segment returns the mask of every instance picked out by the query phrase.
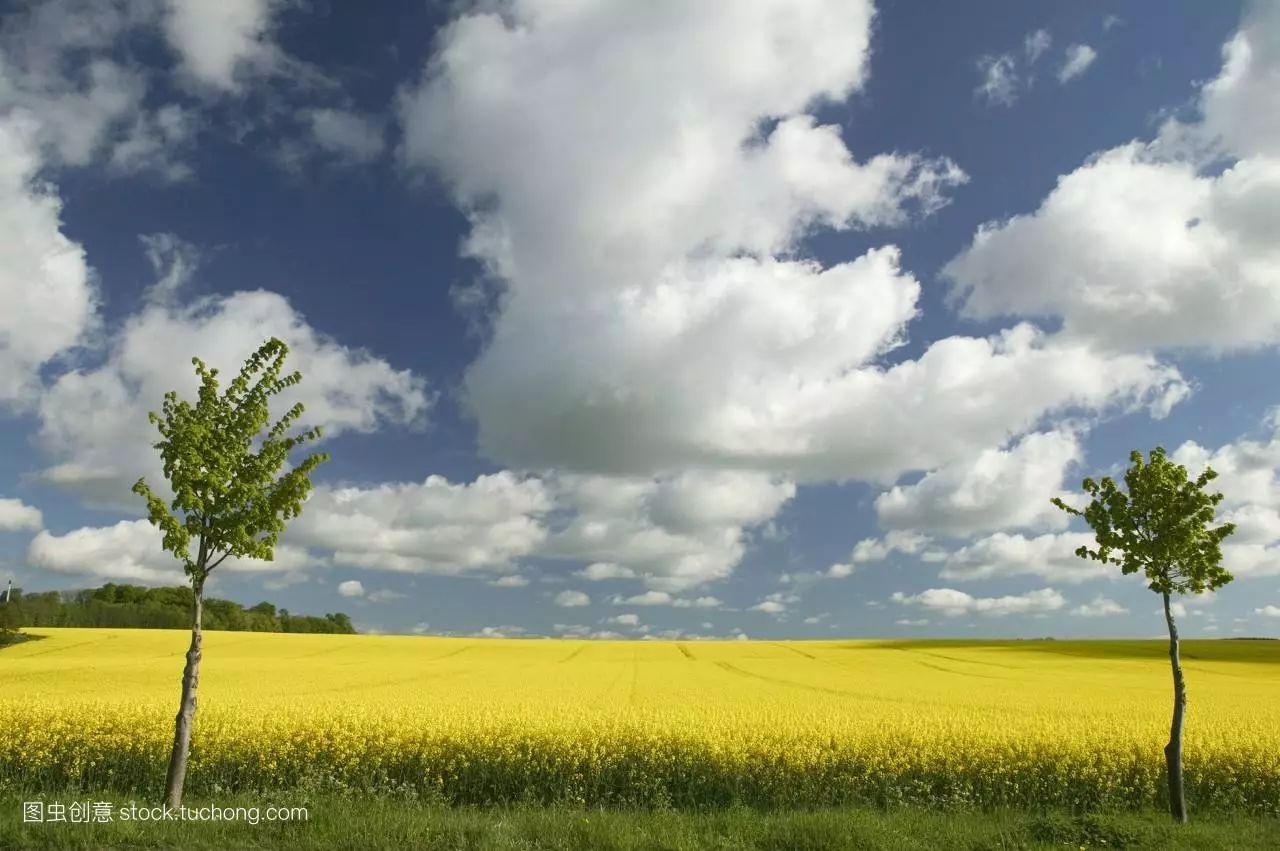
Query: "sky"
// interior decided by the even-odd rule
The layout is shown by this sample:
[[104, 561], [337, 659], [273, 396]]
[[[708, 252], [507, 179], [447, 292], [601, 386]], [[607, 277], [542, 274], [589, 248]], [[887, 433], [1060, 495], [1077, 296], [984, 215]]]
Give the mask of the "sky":
[[183, 580], [129, 487], [140, 477], [164, 487], [148, 414], [169, 390], [194, 395], [193, 355], [231, 373], [269, 336], [284, 340], [305, 380], [278, 401], [301, 401], [330, 458], [270, 562], [231, 559], [213, 573], [209, 594], [314, 614], [342, 610], [365, 632], [647, 638], [1160, 636], [1159, 599], [1140, 581], [1073, 555], [1091, 536], [1049, 500], [1080, 502], [1081, 479], [1123, 472], [1130, 450], [1163, 446], [1192, 473], [1216, 469], [1220, 519], [1238, 524], [1223, 553], [1234, 583], [1176, 604], [1184, 636], [1280, 635], [1280, 1], [917, 4], [898, 0], [759, 0], [751, 3], [507, 0], [351, 4], [320, 0], [49, 0], [0, 4], [0, 552], [0, 577], [30, 591]]

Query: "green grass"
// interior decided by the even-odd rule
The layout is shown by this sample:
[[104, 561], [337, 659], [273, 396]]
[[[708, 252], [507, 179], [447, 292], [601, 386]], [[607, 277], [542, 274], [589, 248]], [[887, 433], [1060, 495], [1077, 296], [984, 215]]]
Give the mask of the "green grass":
[[[586, 810], [546, 808], [451, 808], [379, 797], [294, 796], [259, 799], [237, 796], [212, 801], [221, 807], [307, 806], [309, 820], [286, 823], [177, 823], [23, 824], [21, 803], [29, 798], [57, 801], [87, 800], [82, 796], [25, 796], [11, 792], [0, 795], [0, 849], [218, 849], [359, 849], [365, 851], [384, 849], [560, 849], [567, 851], [738, 849], [993, 849], [1072, 848], [1229, 849], [1273, 849], [1280, 845], [1280, 820], [1248, 817], [1203, 817], [1181, 827], [1159, 813], [1088, 815], [1010, 811], [951, 813], [908, 808], [764, 812], [739, 808], [715, 812]], [[94, 795], [87, 799], [127, 804], [129, 799]], [[210, 801], [192, 800], [190, 806], [206, 805]]]

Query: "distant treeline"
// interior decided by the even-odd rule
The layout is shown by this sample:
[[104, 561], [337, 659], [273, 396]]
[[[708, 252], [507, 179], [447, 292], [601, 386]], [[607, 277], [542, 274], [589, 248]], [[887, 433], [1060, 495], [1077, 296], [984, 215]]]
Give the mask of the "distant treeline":
[[[125, 584], [107, 583], [100, 588], [74, 591], [55, 591], [27, 594], [15, 588], [7, 604], [0, 588], [0, 630], [28, 627], [57, 627], [190, 629], [195, 595], [189, 586], [149, 588]], [[264, 601], [248, 608], [233, 601], [206, 597], [203, 603], [203, 629], [210, 630], [302, 633], [333, 633], [352, 634], [356, 632], [349, 617], [342, 612], [322, 616], [296, 615]]]

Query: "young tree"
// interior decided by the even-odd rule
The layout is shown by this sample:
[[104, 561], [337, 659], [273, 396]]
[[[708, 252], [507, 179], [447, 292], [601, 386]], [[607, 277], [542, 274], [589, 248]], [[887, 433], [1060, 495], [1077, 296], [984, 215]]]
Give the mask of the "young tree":
[[196, 706], [202, 646], [201, 622], [204, 585], [211, 571], [229, 557], [271, 560], [286, 520], [298, 516], [311, 489], [310, 473], [329, 457], [323, 453], [311, 454], [297, 466], [280, 475], [290, 450], [321, 435], [318, 428], [291, 435], [286, 434], [303, 412], [302, 403], [296, 404], [263, 434], [270, 420], [269, 399], [302, 380], [299, 372], [281, 375], [288, 348], [281, 340], [271, 338], [249, 357], [238, 375], [220, 396], [216, 369], [209, 369], [198, 357], [191, 360], [201, 381], [195, 405], [170, 392], [165, 395], [162, 414], [149, 413], [149, 421], [157, 426], [162, 439], [153, 446], [159, 450], [174, 497], [168, 506], [140, 478], [132, 490], [146, 500], [150, 522], [163, 532], [162, 547], [181, 561], [194, 593], [192, 633], [183, 673], [181, 695], [166, 783], [165, 802], [172, 809], [181, 805]]
[[1215, 510], [1224, 495], [1206, 492], [1206, 486], [1218, 475], [1208, 467], [1195, 481], [1189, 480], [1186, 468], [1170, 461], [1163, 446], [1150, 451], [1147, 462], [1136, 449], [1130, 456], [1131, 465], [1123, 477], [1128, 491], [1120, 490], [1109, 476], [1100, 482], [1085, 478], [1082, 487], [1092, 500], [1082, 512], [1054, 497], [1052, 503], [1069, 514], [1083, 518], [1095, 534], [1097, 550], [1082, 546], [1075, 551], [1077, 556], [1121, 567], [1123, 574], [1143, 573], [1151, 590], [1161, 594], [1168, 633], [1174, 700], [1169, 742], [1165, 748], [1171, 816], [1179, 822], [1187, 822], [1182, 765], [1182, 738], [1187, 699], [1180, 659], [1178, 630], [1171, 610], [1171, 594], [1197, 594], [1216, 589], [1231, 581], [1232, 575], [1222, 567], [1221, 541], [1235, 531], [1234, 523], [1213, 527]]

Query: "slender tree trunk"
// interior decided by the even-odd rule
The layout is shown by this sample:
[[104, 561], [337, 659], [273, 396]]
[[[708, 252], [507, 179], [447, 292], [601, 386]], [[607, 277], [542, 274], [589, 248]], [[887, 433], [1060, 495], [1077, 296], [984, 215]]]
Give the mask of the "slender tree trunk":
[[165, 800], [166, 806], [176, 810], [181, 804], [190, 750], [191, 733], [197, 706], [197, 692], [199, 680], [199, 668], [202, 655], [202, 612], [203, 582], [194, 584], [195, 597], [194, 614], [191, 638], [183, 673], [180, 706], [176, 716], [173, 745], [167, 774]]
[[1165, 616], [1170, 638], [1169, 651], [1174, 687], [1174, 702], [1169, 741], [1165, 748], [1168, 779], [1170, 813], [1177, 822], [1186, 823], [1188, 819], [1184, 792], [1182, 758], [1182, 736], [1187, 699], [1183, 674], [1180, 662], [1178, 631], [1172, 615], [1169, 594], [1164, 592], [1163, 599]]

